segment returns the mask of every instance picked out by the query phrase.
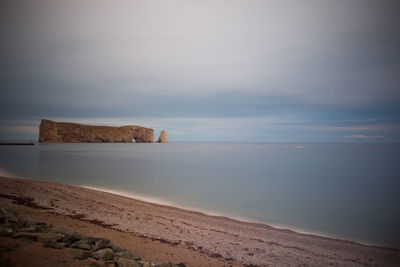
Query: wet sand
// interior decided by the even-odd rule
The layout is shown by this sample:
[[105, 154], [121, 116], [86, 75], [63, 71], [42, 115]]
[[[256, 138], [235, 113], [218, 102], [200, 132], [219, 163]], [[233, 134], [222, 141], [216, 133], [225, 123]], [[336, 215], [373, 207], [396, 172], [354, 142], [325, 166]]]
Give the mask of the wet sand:
[[217, 266], [242, 265], [275, 266], [301, 265], [314, 266], [328, 265], [353, 266], [400, 266], [400, 250], [362, 245], [354, 242], [298, 233], [289, 230], [279, 229], [263, 224], [243, 222], [224, 217], [212, 216], [201, 213], [163, 205], [149, 203], [118, 195], [70, 185], [31, 180], [8, 178], [0, 178], [0, 202], [2, 206], [9, 206], [21, 213], [36, 220], [63, 226], [82, 233], [108, 238], [115, 244], [136, 252], [145, 259], [160, 261], [184, 262], [191, 266]]

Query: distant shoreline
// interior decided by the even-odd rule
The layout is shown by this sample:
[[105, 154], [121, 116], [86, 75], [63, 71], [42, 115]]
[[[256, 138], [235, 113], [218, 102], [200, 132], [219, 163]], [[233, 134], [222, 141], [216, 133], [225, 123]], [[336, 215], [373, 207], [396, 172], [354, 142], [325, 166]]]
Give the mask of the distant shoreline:
[[33, 142], [0, 142], [0, 145], [35, 145], [35, 143]]
[[128, 233], [133, 233], [138, 236], [152, 240], [159, 240], [173, 247], [192, 250], [214, 259], [220, 259], [227, 262], [258, 265], [296, 265], [303, 264], [311, 266], [334, 264], [339, 265], [368, 265], [373, 264], [389, 266], [400, 264], [400, 250], [388, 248], [369, 246], [349, 241], [307, 234], [301, 234], [290, 230], [280, 229], [264, 224], [239, 221], [229, 218], [218, 216], [212, 216], [202, 213], [158, 204], [154, 204], [114, 194], [71, 185], [40, 181], [11, 178], [0, 178], [0, 196], [16, 196], [27, 199], [31, 199], [32, 204], [44, 208], [43, 212], [68, 216], [85, 221], [95, 221], [112, 229]]

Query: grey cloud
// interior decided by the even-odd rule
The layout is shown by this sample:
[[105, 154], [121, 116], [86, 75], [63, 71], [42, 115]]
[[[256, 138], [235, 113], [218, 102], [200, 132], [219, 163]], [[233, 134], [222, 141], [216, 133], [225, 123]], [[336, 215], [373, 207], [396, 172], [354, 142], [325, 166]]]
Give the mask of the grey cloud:
[[42, 117], [135, 117], [254, 118], [272, 115], [278, 117], [292, 115], [301, 120], [311, 120], [320, 125], [327, 125], [326, 121], [374, 117], [381, 122], [387, 120], [398, 123], [400, 94], [399, 90], [400, 44], [397, 1], [325, 1], [315, 0], [301, 1], [195, 1], [64, 1], [40, 0], [31, 2], [15, 0], [0, 2], [0, 31], [2, 38], [0, 46], [0, 119], [31, 119], [36, 121]]
[[378, 140], [382, 141], [386, 139], [385, 138], [383, 135], [367, 136], [369, 135], [357, 134], [359, 135], [355, 135], [345, 136], [345, 138], [354, 139], [364, 140], [369, 141]]

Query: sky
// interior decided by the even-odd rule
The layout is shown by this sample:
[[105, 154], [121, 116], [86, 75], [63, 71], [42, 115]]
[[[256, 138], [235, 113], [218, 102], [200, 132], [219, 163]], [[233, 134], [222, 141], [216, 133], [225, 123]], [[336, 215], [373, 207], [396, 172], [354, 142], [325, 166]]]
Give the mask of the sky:
[[13, 0], [0, 0], [0, 140], [37, 140], [41, 118], [98, 125], [112, 125], [117, 126], [131, 124], [154, 128], [156, 137], [163, 128], [170, 141], [284, 142], [400, 142], [400, 38], [399, 1], [339, 0], [280, 0], [274, 1], [240, 0], [182, 0], [178, 1], [128, 0], [107, 1], [103, 0], [37, 0], [33, 1]]

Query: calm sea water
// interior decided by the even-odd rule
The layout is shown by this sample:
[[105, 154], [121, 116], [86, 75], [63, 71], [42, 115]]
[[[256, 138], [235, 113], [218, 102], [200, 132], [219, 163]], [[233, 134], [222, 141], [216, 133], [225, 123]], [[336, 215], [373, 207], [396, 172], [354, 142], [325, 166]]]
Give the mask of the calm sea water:
[[244, 218], [303, 231], [316, 233], [374, 244], [400, 248], [400, 144], [301, 144], [271, 143], [171, 143], [167, 144], [38, 144], [34, 146], [0, 146], [0, 166], [3, 171], [16, 176], [103, 188], [154, 198], [175, 205], [224, 215], [236, 218]]

